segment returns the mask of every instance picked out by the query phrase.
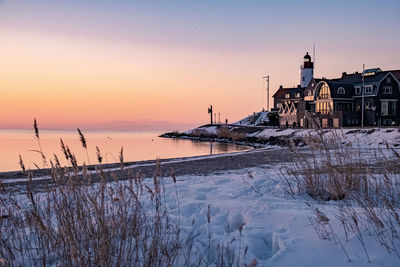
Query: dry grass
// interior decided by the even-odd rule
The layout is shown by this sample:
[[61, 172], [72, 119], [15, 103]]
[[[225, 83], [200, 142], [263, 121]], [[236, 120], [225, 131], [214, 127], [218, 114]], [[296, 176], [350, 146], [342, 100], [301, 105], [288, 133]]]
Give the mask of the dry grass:
[[[175, 192], [166, 192], [160, 162], [158, 162], [152, 179], [146, 179], [140, 174], [124, 168], [123, 147], [120, 152], [120, 171], [116, 172], [103, 169], [101, 151], [97, 148], [97, 164], [96, 171], [89, 172], [85, 165], [80, 169], [73, 153], [61, 138], [60, 145], [65, 157], [69, 163], [68, 166], [61, 166], [57, 156], [50, 160], [52, 182], [43, 193], [33, 192], [32, 172], [26, 169], [21, 158], [20, 163], [23, 170], [27, 175], [26, 194], [21, 196], [1, 188], [0, 201], [0, 260], [4, 260], [6, 265], [17, 266], [55, 265], [60, 266], [229, 266], [244, 266], [243, 249], [232, 249], [233, 241], [226, 245], [217, 245], [217, 255], [214, 259], [209, 255], [216, 247], [211, 245], [212, 236], [211, 227], [212, 218], [209, 207], [207, 214], [208, 232], [205, 238], [194, 226], [182, 228], [178, 190], [176, 185], [177, 181], [173, 171], [170, 178], [175, 187]], [[172, 215], [166, 204], [166, 194], [175, 194], [177, 209]], [[82, 132], [78, 130], [83, 147], [87, 150], [87, 143]], [[39, 132], [35, 121], [35, 133], [40, 144]], [[112, 176], [113, 182], [106, 183]], [[208, 238], [208, 242], [200, 241]], [[101, 182], [93, 183], [96, 179]]]
[[[0, 250], [0, 257], [15, 265], [43, 265], [52, 264], [66, 266], [81, 266], [85, 265], [108, 266], [112, 265], [135, 266], [172, 266], [185, 242], [191, 242], [181, 237], [181, 231], [170, 216], [163, 200], [163, 189], [160, 176], [155, 175], [151, 183], [145, 182], [139, 173], [125, 172], [129, 177], [129, 181], [119, 182], [116, 174], [110, 173], [114, 177], [116, 182], [107, 184], [106, 173], [100, 165], [95, 174], [89, 173], [85, 167], [82, 175], [78, 175], [77, 165], [72, 164], [72, 171], [68, 171], [57, 164], [52, 169], [54, 184], [43, 193], [33, 193], [28, 182], [26, 196], [1, 195], [0, 205], [3, 216], [0, 220], [1, 229]], [[96, 184], [92, 184], [92, 175], [100, 176], [101, 182]]]
[[294, 197], [298, 194], [307, 194], [316, 200], [322, 200], [326, 201], [333, 200], [338, 201], [335, 213], [331, 218], [320, 210], [311, 202], [307, 204], [312, 208], [314, 215], [310, 220], [319, 237], [332, 240], [339, 243], [343, 249], [349, 261], [350, 259], [343, 244], [331, 226], [332, 221], [336, 220], [342, 227], [343, 234], [347, 240], [350, 233], [356, 237], [364, 249], [366, 259], [370, 260], [363, 236], [374, 231], [377, 241], [390, 253], [394, 253], [400, 257], [400, 202], [400, 170], [397, 163], [400, 158], [399, 154], [393, 149], [387, 146], [386, 150], [376, 150], [368, 155], [362, 152], [361, 148], [354, 145], [345, 143], [340, 132], [330, 138], [325, 138], [323, 132], [319, 131], [319, 134], [307, 140], [309, 151], [302, 151], [292, 145], [292, 150], [297, 156], [297, 160], [282, 172], [282, 177], [285, 182], [285, 189], [287, 193]]
[[235, 132], [229, 129], [228, 127], [223, 126], [219, 128], [217, 132], [217, 137], [220, 138], [224, 138], [229, 139], [235, 141], [242, 141], [246, 139], [246, 134], [244, 133]]
[[207, 130], [203, 129], [194, 129], [191, 134], [192, 136], [201, 137], [212, 137], [212, 133], [211, 135]]

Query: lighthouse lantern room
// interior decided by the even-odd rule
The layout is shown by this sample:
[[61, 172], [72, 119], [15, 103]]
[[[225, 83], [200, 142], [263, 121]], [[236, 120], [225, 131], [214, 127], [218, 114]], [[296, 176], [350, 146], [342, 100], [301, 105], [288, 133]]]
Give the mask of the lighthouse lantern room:
[[300, 83], [301, 87], [307, 87], [309, 83], [313, 77], [313, 74], [314, 64], [311, 60], [311, 56], [307, 52], [305, 56], [304, 57], [304, 62], [302, 66], [301, 67], [301, 72]]

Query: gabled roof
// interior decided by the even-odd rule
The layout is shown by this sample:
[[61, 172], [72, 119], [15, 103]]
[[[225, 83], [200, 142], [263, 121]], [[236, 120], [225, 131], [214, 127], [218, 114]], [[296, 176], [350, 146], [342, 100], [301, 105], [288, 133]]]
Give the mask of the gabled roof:
[[[386, 75], [390, 72], [398, 79], [400, 79], [400, 70], [390, 70], [392, 71], [379, 71], [375, 73], [375, 75], [364, 76], [364, 83], [368, 85], [368, 84], [372, 84], [380, 82]], [[361, 73], [355, 72], [357, 73], [343, 75], [341, 78], [333, 79], [332, 80], [351, 83], [359, 85], [362, 84], [362, 73]]]
[[[327, 79], [317, 78], [312, 78], [309, 83], [307, 87], [304, 89], [307, 90], [315, 89], [316, 85], [321, 81], [326, 80]], [[311, 85], [314, 83], [314, 86]]]
[[388, 71], [390, 72], [394, 75], [392, 76], [395, 76], [398, 81], [400, 82], [400, 70], [390, 70], [392, 71]]
[[285, 95], [287, 91], [290, 91], [288, 90], [292, 88], [284, 88], [280, 87], [277, 91], [272, 97], [275, 98], [284, 98]]
[[373, 68], [371, 69], [367, 69], [363, 71], [364, 76], [376, 75], [378, 73], [383, 71], [379, 68]]
[[294, 98], [295, 94], [299, 92], [301, 95], [302, 96], [305, 89], [304, 87], [300, 87], [286, 88], [280, 87], [277, 92], [273, 95], [273, 98], [285, 98], [285, 94], [288, 93], [289, 93], [291, 94], [291, 98]]
[[[351, 83], [341, 82], [329, 80], [328, 80], [326, 81], [325, 81], [328, 85], [330, 89], [331, 97], [332, 98], [352, 98], [352, 97], [354, 94], [354, 88]], [[339, 88], [343, 88], [345, 92], [344, 94], [339, 94], [338, 92]]]
[[355, 83], [362, 82], [362, 74], [357, 72], [356, 73], [350, 74], [344, 74], [341, 78], [331, 79], [333, 80], [342, 82], [351, 83]]

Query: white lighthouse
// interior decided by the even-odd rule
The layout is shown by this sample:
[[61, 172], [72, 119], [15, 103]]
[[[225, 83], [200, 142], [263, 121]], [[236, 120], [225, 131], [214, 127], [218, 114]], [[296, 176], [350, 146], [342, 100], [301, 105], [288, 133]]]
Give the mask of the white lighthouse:
[[300, 83], [301, 87], [307, 87], [309, 83], [313, 77], [313, 71], [314, 65], [312, 61], [311, 62], [311, 57], [307, 52], [305, 56], [304, 57], [304, 63], [301, 67], [301, 72]]

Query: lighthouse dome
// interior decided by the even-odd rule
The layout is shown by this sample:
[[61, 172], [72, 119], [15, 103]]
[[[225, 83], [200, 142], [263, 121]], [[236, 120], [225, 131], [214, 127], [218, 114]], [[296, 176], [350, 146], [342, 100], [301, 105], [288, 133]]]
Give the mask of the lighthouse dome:
[[308, 51], [304, 57], [304, 62], [311, 62], [311, 57], [308, 53]]

